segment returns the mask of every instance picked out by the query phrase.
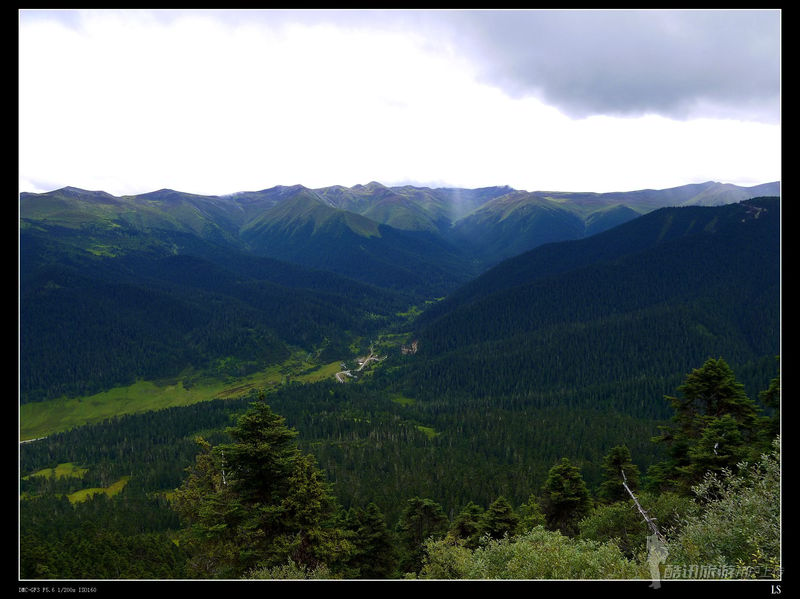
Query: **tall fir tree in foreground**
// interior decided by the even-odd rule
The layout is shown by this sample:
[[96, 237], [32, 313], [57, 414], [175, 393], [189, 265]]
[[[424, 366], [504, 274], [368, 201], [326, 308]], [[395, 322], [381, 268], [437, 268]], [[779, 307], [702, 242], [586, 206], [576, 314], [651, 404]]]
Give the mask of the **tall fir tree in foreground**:
[[579, 469], [573, 465], [568, 458], [562, 458], [561, 462], [551, 468], [542, 490], [542, 506], [545, 516], [547, 529], [556, 530], [567, 536], [575, 536], [578, 532], [578, 524], [581, 519], [588, 514], [592, 506], [591, 497]]
[[655, 442], [665, 445], [669, 459], [648, 469], [648, 477], [655, 488], [689, 494], [693, 485], [698, 484], [708, 472], [719, 473], [724, 469], [732, 467], [751, 453], [750, 448], [759, 443], [760, 430], [757, 405], [746, 395], [743, 385], [737, 381], [732, 370], [722, 358], [707, 360], [702, 367], [693, 370], [678, 389], [680, 395], [667, 398], [674, 412], [670, 424], [661, 427], [661, 435], [654, 438]]
[[423, 564], [425, 542], [430, 538], [440, 538], [445, 536], [450, 526], [449, 522], [440, 504], [430, 499], [415, 497], [406, 501], [406, 506], [397, 525], [401, 556], [400, 565], [402, 572], [418, 573]]
[[624, 445], [613, 447], [603, 461], [603, 480], [597, 492], [598, 499], [604, 503], [610, 503], [628, 500], [630, 496], [623, 485], [624, 481], [633, 492], [639, 488], [639, 469], [632, 461], [630, 450]]
[[482, 515], [480, 521], [482, 534], [493, 539], [501, 539], [507, 536], [510, 537], [516, 533], [519, 522], [519, 517], [515, 512], [509, 501], [505, 497], [500, 496], [492, 503]]
[[342, 514], [343, 526], [349, 533], [348, 538], [354, 546], [353, 552], [349, 557], [343, 571], [344, 577], [348, 578], [371, 579], [383, 579], [390, 578], [395, 572], [397, 561], [394, 537], [387, 526], [384, 515], [375, 503], [370, 503], [365, 509], [359, 508], [351, 508]]
[[337, 507], [330, 488], [311, 456], [300, 452], [295, 443], [296, 433], [285, 426], [283, 418], [274, 413], [261, 396], [228, 432], [234, 442], [213, 447], [200, 438], [201, 451], [182, 486], [176, 491], [175, 506], [186, 526], [183, 530], [182, 545], [190, 552], [189, 573], [196, 578], [240, 578], [258, 568], [272, 568], [291, 563], [308, 570], [344, 561], [352, 549], [342, 530], [332, 524]]

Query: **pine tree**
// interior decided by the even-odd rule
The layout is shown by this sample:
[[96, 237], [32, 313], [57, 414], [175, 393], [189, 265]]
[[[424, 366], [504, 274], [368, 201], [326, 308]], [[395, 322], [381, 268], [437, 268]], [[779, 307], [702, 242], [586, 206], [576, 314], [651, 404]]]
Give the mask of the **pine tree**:
[[760, 402], [772, 413], [762, 418], [760, 425], [760, 432], [762, 440], [756, 450], [757, 455], [751, 458], [758, 458], [761, 454], [770, 452], [772, 448], [772, 443], [780, 434], [780, 410], [781, 404], [780, 373], [776, 377], [771, 380], [767, 389], [760, 392], [759, 397]]
[[393, 575], [397, 561], [394, 539], [386, 524], [385, 518], [376, 504], [371, 503], [364, 509], [348, 509], [346, 527], [352, 534], [350, 538], [354, 546], [353, 553], [348, 559], [345, 567], [348, 573], [348, 578], [377, 579], [384, 579], [389, 578]]
[[629, 496], [622, 484], [624, 472], [626, 482], [632, 491], [636, 491], [639, 486], [639, 469], [631, 460], [631, 454], [626, 445], [613, 447], [603, 461], [603, 480], [597, 492], [598, 499], [605, 503], [628, 500]]
[[591, 498], [579, 469], [571, 464], [568, 458], [562, 458], [561, 462], [550, 469], [547, 479], [542, 489], [542, 505], [545, 515], [546, 527], [551, 530], [557, 530], [568, 536], [575, 536], [578, 531], [578, 522], [591, 510]]
[[652, 485], [656, 488], [688, 494], [692, 486], [700, 481], [707, 472], [717, 472], [735, 465], [746, 453], [745, 446], [758, 441], [758, 409], [754, 402], [747, 397], [742, 384], [737, 381], [732, 370], [723, 359], [708, 359], [701, 368], [693, 370], [678, 389], [680, 396], [667, 398], [674, 411], [671, 423], [661, 427], [662, 433], [653, 440], [667, 446], [668, 460], [652, 467], [647, 471]]
[[430, 538], [439, 538], [445, 535], [449, 526], [448, 520], [440, 504], [430, 499], [415, 497], [408, 500], [406, 507], [402, 514], [397, 526], [400, 544], [403, 554], [400, 565], [403, 572], [419, 572], [423, 562], [425, 541]]
[[231, 578], [241, 569], [239, 557], [237, 527], [241, 517], [235, 495], [224, 479], [220, 458], [205, 439], [198, 437], [197, 442], [201, 449], [195, 460], [195, 465], [189, 469], [189, 476], [175, 493], [173, 504], [185, 525], [181, 535], [181, 545], [190, 556], [187, 566], [189, 576], [205, 578]]
[[189, 573], [197, 577], [242, 577], [255, 568], [284, 565], [289, 561], [312, 570], [328, 562], [335, 562], [353, 548], [332, 524], [337, 507], [329, 487], [311, 456], [302, 454], [295, 445], [296, 433], [285, 426], [283, 418], [272, 412], [261, 396], [228, 432], [234, 442], [214, 447], [200, 439], [201, 450], [189, 475], [175, 495], [176, 508], [185, 524], [182, 542], [190, 553]]
[[[285, 563], [287, 558], [296, 564], [313, 570], [329, 564], [333, 565], [346, 558], [352, 550], [352, 545], [346, 538], [344, 531], [334, 525], [335, 517], [338, 507], [329, 484], [325, 481], [322, 471], [318, 469], [314, 458], [309, 454], [299, 454], [295, 460], [293, 470], [289, 478], [285, 495], [280, 498], [276, 512], [280, 516], [279, 533], [274, 536], [266, 555], [271, 555], [270, 563]], [[271, 529], [275, 530], [270, 516], [268, 520]]]
[[733, 467], [746, 457], [749, 448], [744, 442], [742, 433], [735, 419], [729, 413], [712, 420], [701, 433], [700, 437], [688, 450], [689, 463], [685, 466], [678, 468], [679, 473], [683, 476], [686, 481], [700, 481], [706, 473], [713, 472], [718, 473], [727, 468]]
[[520, 518], [518, 529], [518, 533], [525, 533], [530, 531], [538, 526], [544, 526], [546, 522], [545, 516], [542, 510], [539, 500], [535, 494], [531, 494], [528, 500], [518, 508], [517, 512]]
[[472, 549], [477, 548], [480, 542], [481, 530], [481, 517], [484, 512], [483, 507], [471, 501], [463, 507], [454, 520], [447, 535], [450, 540], [455, 541], [462, 541], [465, 547]]
[[481, 517], [480, 522], [480, 530], [482, 535], [487, 535], [493, 539], [501, 539], [505, 536], [513, 536], [516, 532], [517, 527], [519, 523], [519, 516], [515, 513], [511, 504], [505, 497], [500, 496], [490, 505]]
[[224, 461], [232, 487], [237, 491], [243, 501], [268, 505], [275, 503], [276, 498], [283, 495], [295, 461], [299, 454], [295, 441], [297, 433], [286, 427], [284, 419], [273, 412], [263, 400], [263, 394], [258, 401], [253, 403], [248, 411], [239, 418], [235, 427], [230, 427], [227, 431], [233, 439], [234, 443], [219, 446], [217, 450]]

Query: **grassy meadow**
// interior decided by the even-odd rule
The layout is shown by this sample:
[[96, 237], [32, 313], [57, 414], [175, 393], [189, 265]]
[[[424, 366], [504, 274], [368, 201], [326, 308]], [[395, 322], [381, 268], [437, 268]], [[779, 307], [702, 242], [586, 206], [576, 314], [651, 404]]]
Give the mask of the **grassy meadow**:
[[101, 422], [116, 416], [182, 406], [215, 399], [227, 399], [239, 397], [253, 389], [263, 389], [268, 392], [289, 381], [312, 382], [332, 378], [340, 368], [340, 361], [322, 364], [305, 361], [307, 354], [298, 352], [285, 362], [271, 366], [245, 377], [225, 380], [202, 376], [191, 376], [192, 384], [184, 384], [189, 379], [188, 375], [169, 380], [153, 381], [138, 381], [128, 386], [118, 387], [89, 396], [59, 399], [21, 404], [19, 417], [20, 441], [32, 440], [86, 424]]

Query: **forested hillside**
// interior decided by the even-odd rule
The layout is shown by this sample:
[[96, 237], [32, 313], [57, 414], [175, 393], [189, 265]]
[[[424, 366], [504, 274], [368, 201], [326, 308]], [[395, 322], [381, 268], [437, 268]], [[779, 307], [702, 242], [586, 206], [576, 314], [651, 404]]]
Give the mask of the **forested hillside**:
[[[326, 349], [332, 361], [340, 357], [355, 336], [369, 335], [388, 323], [409, 301], [406, 297], [324, 272], [314, 272], [296, 266], [246, 254], [179, 234], [152, 235], [147, 242], [182, 244], [185, 250], [174, 254], [157, 247], [120, 250], [119, 254], [98, 256], [73, 249], [70, 244], [88, 241], [79, 235], [47, 228], [42, 231], [21, 231], [20, 344], [21, 359], [20, 382], [21, 402], [87, 394], [135, 381], [177, 375], [186, 369], [213, 369], [221, 360], [228, 360], [227, 370], [240, 375], [286, 358], [292, 346]], [[137, 237], [136, 231], [118, 234]]]
[[733, 203], [760, 196], [777, 195], [781, 192], [778, 183], [745, 188], [711, 182], [661, 190], [644, 190], [629, 192], [592, 193], [539, 191], [535, 192], [511, 191], [490, 200], [454, 223], [451, 232], [453, 239], [470, 249], [486, 263], [491, 265], [551, 242], [582, 239], [597, 234], [634, 219], [638, 216], [663, 207], [690, 206], [715, 206]]
[[[727, 568], [725, 578], [780, 578], [780, 552], [774, 530], [779, 521], [779, 446], [770, 447], [779, 413], [759, 415], [759, 404], [776, 410], [777, 377], [757, 403], [746, 396], [725, 361], [710, 360], [687, 375], [676, 397], [691, 400], [701, 387], [716, 390], [717, 408], [697, 402], [691, 414], [674, 399], [671, 426], [684, 431], [687, 416], [704, 424], [679, 439], [666, 434], [652, 441], [668, 451], [645, 472], [632, 459], [624, 426], [608, 434], [596, 484], [585, 481], [586, 463], [565, 457], [551, 460], [543, 478], [536, 482], [509, 471], [490, 477], [504, 458], [494, 453], [476, 461], [476, 454], [435, 439], [463, 437], [462, 430], [443, 430], [435, 438], [423, 432], [401, 405], [355, 385], [324, 385], [309, 389], [308, 404], [299, 404], [297, 387], [272, 397], [299, 427], [293, 431], [262, 397], [205, 404], [124, 418], [58, 435], [22, 448], [21, 571], [23, 578], [479, 578], [650, 578], [645, 553], [649, 531], [625, 491], [632, 490], [657, 522], [673, 557], [665, 565], [679, 578], [700, 541], [704, 558]], [[708, 473], [696, 497], [684, 484], [694, 478], [694, 467]], [[678, 458], [680, 466], [669, 481], [664, 477]], [[521, 552], [527, 557], [512, 560], [502, 557]], [[746, 508], [732, 506], [734, 498], [745, 501]], [[543, 562], [535, 556], [543, 551], [551, 558]], [[750, 466], [735, 466], [743, 458]]]
[[[701, 559], [738, 568], [730, 577], [776, 578], [781, 556], [774, 536], [781, 509], [775, 500], [780, 431], [781, 205], [776, 196], [714, 206], [656, 207], [657, 202], [714, 203], [711, 187], [642, 196], [636, 209], [610, 198], [531, 197], [507, 188], [433, 190], [373, 185], [312, 191], [297, 185], [226, 197], [194, 196], [168, 190], [123, 198], [69, 188], [48, 194], [23, 194], [20, 207], [20, 403], [54, 413], [69, 405], [91, 410], [100, 400], [92, 394], [141, 381], [184, 389], [222, 379], [226, 386], [199, 403], [126, 414], [52, 428], [20, 446], [20, 572], [24, 578], [645, 578], [648, 529], [618, 477], [622, 468], [639, 501], [658, 519], [672, 558], [660, 571]], [[457, 241], [457, 225], [493, 206], [507, 205], [507, 231], [532, 231], [540, 210], [567, 205], [557, 218], [582, 218], [573, 239], [552, 240], [490, 267], [504, 249], [476, 231]], [[270, 368], [278, 374], [261, 388], [248, 376]], [[752, 512], [731, 507], [735, 495], [750, 497]], [[535, 557], [542, 553], [560, 556], [545, 563]]]
[[674, 375], [712, 355], [725, 356], [749, 384], [762, 384], [764, 365], [779, 352], [780, 292], [780, 212], [777, 198], [765, 198], [717, 208], [676, 208], [659, 210], [592, 239], [547, 246], [518, 257], [483, 275], [423, 315], [418, 333], [419, 349], [407, 374], [408, 392], [435, 402], [447, 396], [486, 397], [541, 406], [598, 406], [644, 417], [661, 417], [662, 405], [645, 398], [658, 397], [676, 384]]

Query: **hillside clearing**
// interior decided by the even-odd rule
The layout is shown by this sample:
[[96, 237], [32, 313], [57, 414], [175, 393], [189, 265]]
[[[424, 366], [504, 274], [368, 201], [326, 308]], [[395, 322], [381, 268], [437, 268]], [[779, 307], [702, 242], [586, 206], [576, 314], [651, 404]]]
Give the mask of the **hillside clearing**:
[[65, 431], [78, 426], [100, 422], [118, 416], [168, 408], [185, 406], [204, 401], [239, 398], [253, 389], [262, 389], [269, 392], [290, 381], [313, 382], [333, 377], [339, 366], [338, 362], [318, 365], [298, 358], [298, 353], [283, 363], [273, 365], [241, 379], [224, 381], [208, 377], [199, 378], [186, 387], [181, 377], [171, 381], [138, 381], [131, 385], [116, 388], [89, 396], [73, 398], [63, 398], [42, 402], [28, 403], [20, 405], [20, 442], [41, 438], [53, 433]]

